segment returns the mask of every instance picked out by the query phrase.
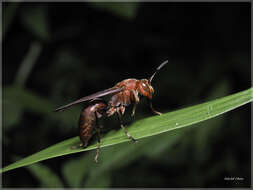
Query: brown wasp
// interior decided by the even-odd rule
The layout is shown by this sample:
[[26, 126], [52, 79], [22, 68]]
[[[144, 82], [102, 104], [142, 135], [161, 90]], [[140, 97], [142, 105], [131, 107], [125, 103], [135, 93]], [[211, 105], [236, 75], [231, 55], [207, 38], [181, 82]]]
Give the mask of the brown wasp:
[[[97, 132], [98, 136], [98, 144], [97, 153], [95, 157], [95, 161], [97, 161], [99, 151], [100, 143], [100, 137], [99, 128], [97, 123], [99, 118], [103, 116], [108, 117], [112, 116], [115, 112], [117, 113], [121, 128], [123, 129], [125, 133], [132, 141], [136, 143], [136, 139], [131, 136], [123, 125], [122, 116], [125, 112], [125, 108], [131, 104], [133, 104], [133, 108], [131, 116], [135, 115], [136, 106], [139, 102], [141, 97], [147, 97], [151, 109], [153, 113], [161, 115], [161, 113], [155, 110], [152, 105], [152, 97], [154, 90], [151, 84], [152, 80], [157, 72], [166, 64], [169, 62], [167, 60], [159, 66], [149, 79], [143, 79], [139, 80], [135, 79], [127, 79], [122, 81], [118, 83], [113, 87], [93, 94], [82, 98], [77, 100], [73, 102], [55, 109], [55, 111], [62, 111], [68, 108], [73, 105], [78, 104], [82, 102], [89, 101], [88, 106], [83, 109], [80, 116], [79, 123], [80, 140], [83, 142], [79, 145], [85, 147], [86, 147], [90, 138], [92, 137], [94, 128]], [[107, 104], [101, 97], [107, 96], [111, 96]]]

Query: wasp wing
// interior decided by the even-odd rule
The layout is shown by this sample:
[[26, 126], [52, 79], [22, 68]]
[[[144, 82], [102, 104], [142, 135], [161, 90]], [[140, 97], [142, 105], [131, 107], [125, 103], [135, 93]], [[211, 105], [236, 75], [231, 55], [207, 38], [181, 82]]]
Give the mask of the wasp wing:
[[98, 92], [82, 98], [68, 104], [60, 107], [54, 110], [55, 112], [60, 111], [62, 111], [72, 106], [73, 105], [78, 104], [82, 102], [88, 101], [99, 97], [103, 97], [104, 96], [113, 94], [119, 92], [123, 90], [123, 86], [122, 88], [117, 88], [113, 87], [115, 88], [111, 88], [101, 91]]

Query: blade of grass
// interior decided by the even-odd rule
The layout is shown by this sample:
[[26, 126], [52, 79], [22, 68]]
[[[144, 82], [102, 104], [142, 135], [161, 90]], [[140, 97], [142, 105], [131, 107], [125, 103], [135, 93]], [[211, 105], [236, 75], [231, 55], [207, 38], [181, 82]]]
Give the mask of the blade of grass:
[[[128, 128], [129, 132], [137, 139], [139, 139], [155, 135], [169, 131], [188, 126], [217, 116], [250, 102], [253, 101], [253, 87], [235, 94], [204, 103], [175, 111], [164, 114], [160, 116], [156, 116], [148, 118], [138, 121], [134, 123]], [[25, 166], [44, 160], [51, 158], [68, 154], [91, 150], [96, 148], [96, 144], [92, 144], [85, 149], [82, 148], [74, 150], [70, 148], [74, 145], [79, 144], [79, 140], [78, 136], [73, 138], [69, 139], [52, 146], [7, 166], [0, 170], [1, 173], [7, 171], [17, 168]], [[122, 130], [118, 130], [120, 131], [110, 133], [103, 138], [102, 141], [101, 147], [108, 146], [124, 142], [129, 141]]]
[[16, 75], [15, 82], [15, 84], [22, 86], [24, 86], [32, 70], [35, 65], [37, 60], [40, 55], [42, 50], [42, 46], [39, 42], [35, 41], [30, 44], [30, 47], [23, 61], [22, 62]]

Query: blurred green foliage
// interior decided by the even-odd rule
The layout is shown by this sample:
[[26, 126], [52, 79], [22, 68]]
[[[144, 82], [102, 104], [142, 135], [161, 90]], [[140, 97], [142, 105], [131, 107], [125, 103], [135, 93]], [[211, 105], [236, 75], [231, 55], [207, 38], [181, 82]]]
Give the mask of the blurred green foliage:
[[47, 18], [48, 10], [46, 6], [42, 6], [38, 5], [31, 9], [30, 7], [25, 7], [22, 9], [21, 18], [21, 22], [23, 22], [23, 26], [32, 34], [36, 36], [38, 38], [42, 40], [49, 40], [50, 35], [49, 26], [49, 19]]
[[137, 12], [138, 4], [137, 2], [101, 2], [90, 2], [89, 4], [94, 7], [96, 8], [100, 8], [100, 9], [108, 11], [108, 13], [112, 13], [116, 15], [117, 16], [121, 17], [125, 19], [133, 20], [136, 16]]
[[[56, 107], [78, 98], [109, 87], [126, 78], [146, 78], [163, 59], [169, 59], [170, 64], [154, 80], [155, 95], [153, 104], [159, 111], [166, 112], [195, 104], [250, 88], [250, 15], [251, 7], [250, 3], [105, 3], [33, 3], [4, 2], [3, 7], [3, 102], [3, 128], [2, 132], [3, 152], [3, 167], [15, 161], [17, 157], [25, 157], [58, 142], [77, 135], [77, 122], [81, 106], [77, 106], [70, 110], [59, 114], [50, 112]], [[100, 156], [101, 163], [97, 164], [93, 163], [94, 151], [71, 155], [45, 161], [28, 169], [23, 168], [9, 172], [2, 176], [3, 187], [153, 187], [251, 187], [250, 158], [250, 106], [247, 105], [220, 117], [198, 124], [206, 127], [193, 127], [170, 135], [164, 134], [146, 139], [135, 147], [125, 143], [103, 149]], [[118, 124], [116, 117], [112, 117], [104, 121], [104, 134], [108, 134], [109, 129], [117, 130]], [[135, 120], [151, 115], [144, 101], [138, 106]], [[29, 72], [25, 72], [23, 85], [19, 85], [15, 81], [21, 68], [29, 67], [29, 59], [33, 61]], [[36, 42], [40, 44], [41, 49], [36, 57], [30, 57], [32, 44]], [[241, 181], [226, 181], [224, 177], [241, 177]], [[132, 119], [126, 115], [124, 120], [128, 125]]]
[[28, 168], [33, 175], [37, 177], [40, 182], [40, 184], [42, 187], [51, 188], [58, 188], [63, 187], [63, 183], [62, 183], [60, 178], [52, 171], [46, 166], [42, 165], [38, 163], [33, 165], [28, 166]]

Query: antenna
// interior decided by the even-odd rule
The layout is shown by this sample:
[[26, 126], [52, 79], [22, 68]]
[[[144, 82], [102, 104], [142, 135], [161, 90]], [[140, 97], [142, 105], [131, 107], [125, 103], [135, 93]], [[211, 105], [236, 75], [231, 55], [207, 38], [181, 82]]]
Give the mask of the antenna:
[[155, 71], [151, 77], [150, 76], [149, 82], [151, 85], [151, 82], [156, 73], [165, 65], [168, 63], [168, 60], [165, 61], [157, 67], [156, 71]]

